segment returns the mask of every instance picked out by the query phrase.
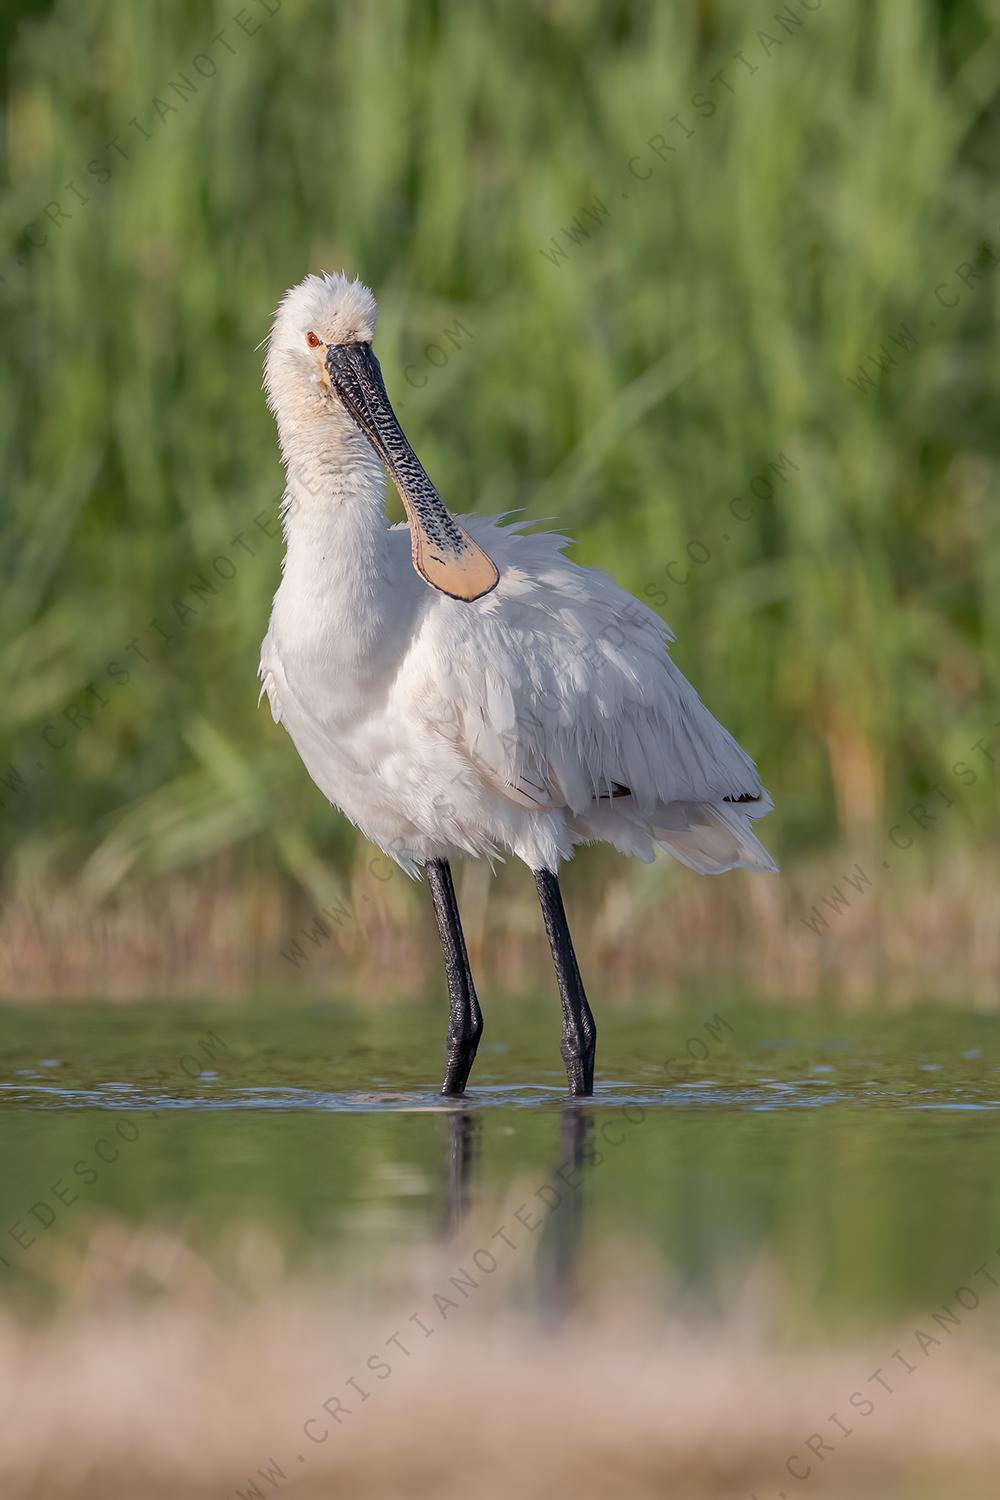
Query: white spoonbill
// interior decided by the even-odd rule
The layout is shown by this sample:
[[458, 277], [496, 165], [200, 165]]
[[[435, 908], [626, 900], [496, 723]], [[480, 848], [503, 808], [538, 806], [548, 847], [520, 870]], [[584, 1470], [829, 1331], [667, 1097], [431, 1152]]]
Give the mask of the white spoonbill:
[[[372, 344], [377, 308], [371, 291], [341, 274], [311, 275], [282, 298], [269, 337], [264, 386], [276, 420], [287, 479], [282, 509], [286, 556], [261, 654], [260, 673], [274, 719], [284, 725], [316, 786], [371, 840], [411, 875], [426, 870], [444, 957], [450, 1002], [444, 1094], [463, 1093], [484, 1026], [464, 941], [449, 863], [452, 858], [517, 855], [534, 873], [562, 1002], [562, 1053], [572, 1095], [592, 1094], [596, 1033], [567, 924], [556, 872], [579, 843], [602, 841], [646, 861], [659, 847], [700, 873], [777, 868], [750, 825], [772, 807], [752, 760], [710, 713], [667, 653], [672, 634], [660, 617], [601, 573], [566, 558], [567, 539], [493, 517], [451, 516], [393, 415]], [[409, 523], [389, 526], [385, 512], [386, 469], [400, 493]]]

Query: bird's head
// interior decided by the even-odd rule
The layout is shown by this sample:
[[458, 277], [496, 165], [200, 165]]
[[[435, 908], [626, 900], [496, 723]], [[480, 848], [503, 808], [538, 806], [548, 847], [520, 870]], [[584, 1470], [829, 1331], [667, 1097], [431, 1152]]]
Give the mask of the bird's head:
[[394, 415], [372, 345], [377, 313], [374, 296], [366, 286], [339, 273], [311, 275], [287, 293], [279, 305], [269, 339], [265, 370], [267, 400], [283, 432], [318, 421], [348, 421], [361, 432], [388, 470], [400, 494], [409, 519], [413, 565], [429, 585], [453, 597], [470, 601], [489, 593], [500, 579], [497, 568], [450, 514], [426, 474]]
[[308, 276], [285, 294], [277, 309], [269, 338], [265, 369], [265, 386], [269, 404], [278, 419], [307, 420], [309, 416], [328, 417], [337, 406], [326, 364], [327, 349], [352, 345], [371, 345], [377, 314], [374, 294], [359, 281], [349, 279], [341, 273]]

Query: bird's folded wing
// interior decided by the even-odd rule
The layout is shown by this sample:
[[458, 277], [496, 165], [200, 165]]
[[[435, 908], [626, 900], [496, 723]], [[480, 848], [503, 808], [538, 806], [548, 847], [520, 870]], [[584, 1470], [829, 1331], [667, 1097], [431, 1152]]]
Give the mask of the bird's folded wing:
[[528, 704], [517, 705], [513, 686], [498, 677], [494, 671], [480, 673], [479, 681], [486, 701], [467, 701], [460, 706], [452, 701], [442, 721], [446, 732], [451, 729], [451, 738], [483, 779], [517, 804], [530, 810], [545, 811], [563, 805], [565, 800], [546, 761], [542, 726]]
[[546, 534], [518, 536], [511, 526], [490, 538], [494, 556], [505, 564], [500, 586], [485, 608], [441, 611], [430, 624], [436, 715], [481, 775], [516, 803], [539, 810], [561, 807], [580, 813], [596, 801], [631, 794], [637, 807], [648, 812], [675, 800], [707, 801], [758, 796], [761, 785], [753, 762], [709, 711], [668, 654], [671, 632], [662, 619], [599, 571], [580, 568], [561, 555], [564, 539]]

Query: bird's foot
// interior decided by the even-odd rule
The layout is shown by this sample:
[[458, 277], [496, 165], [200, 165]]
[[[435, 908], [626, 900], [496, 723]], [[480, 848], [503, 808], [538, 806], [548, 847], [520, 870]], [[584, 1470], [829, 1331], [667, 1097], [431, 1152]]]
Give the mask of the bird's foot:
[[595, 1052], [582, 1054], [578, 1053], [569, 1055], [563, 1054], [570, 1097], [591, 1097], [594, 1090], [593, 1081]]

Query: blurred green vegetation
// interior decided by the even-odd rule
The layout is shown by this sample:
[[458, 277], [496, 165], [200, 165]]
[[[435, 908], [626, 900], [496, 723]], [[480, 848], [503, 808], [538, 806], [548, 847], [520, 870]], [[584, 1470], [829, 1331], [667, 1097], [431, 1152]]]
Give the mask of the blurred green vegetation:
[[764, 835], [781, 858], [879, 836], [936, 783], [955, 801], [938, 839], [975, 846], [995, 837], [995, 790], [983, 752], [974, 788], [951, 769], [979, 739], [999, 745], [996, 305], [1000, 226], [994, 170], [1000, 9], [994, 1], [897, 4], [705, 1], [693, 8], [631, 3], [280, 5], [53, 3], [9, 6], [2, 134], [0, 428], [3, 476], [2, 838], [8, 892], [67, 879], [92, 896], [226, 854], [312, 885], [351, 862], [355, 832], [325, 809], [285, 738], [256, 707], [256, 658], [281, 560], [272, 520], [282, 481], [256, 353], [280, 293], [310, 269], [343, 267], [370, 282], [380, 299], [379, 355], [405, 427], [452, 507], [551, 516], [579, 539], [578, 558], [606, 566], [661, 609], [677, 633], [676, 659], [759, 761], [779, 806]]

